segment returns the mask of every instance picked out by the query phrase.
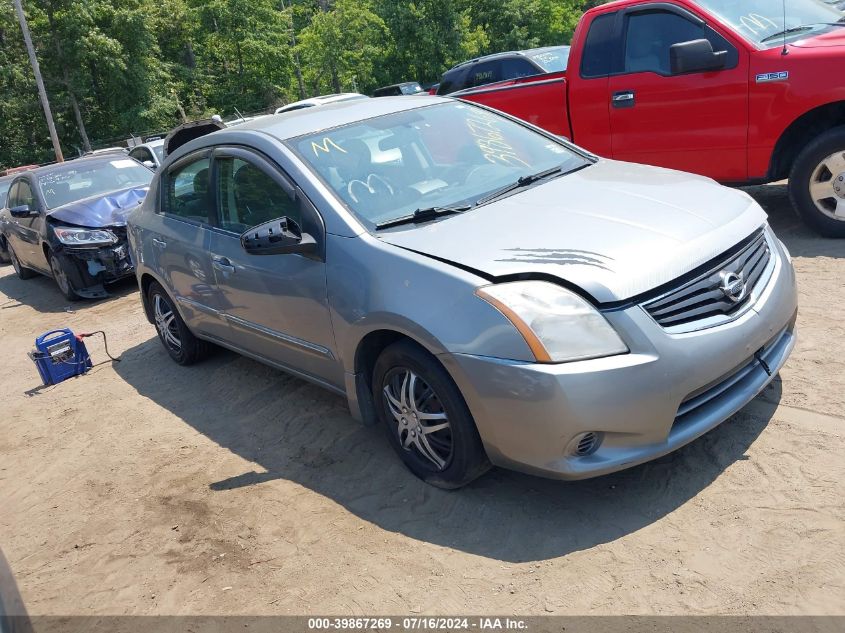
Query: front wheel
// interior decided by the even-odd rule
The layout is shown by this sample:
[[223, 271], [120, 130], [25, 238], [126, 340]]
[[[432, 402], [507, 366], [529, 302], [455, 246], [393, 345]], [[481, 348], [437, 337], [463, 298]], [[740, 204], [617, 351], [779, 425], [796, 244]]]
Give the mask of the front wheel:
[[80, 297], [75, 290], [65, 267], [65, 263], [53, 252], [48, 253], [49, 264], [53, 278], [63, 296], [70, 301], [78, 301]]
[[815, 139], [800, 153], [791, 170], [789, 182], [789, 191], [792, 202], [797, 212], [810, 227], [823, 236], [837, 238], [845, 238], [845, 126], [832, 129]]
[[10, 263], [11, 261], [9, 251], [5, 237], [2, 235], [0, 235], [0, 263]]
[[210, 344], [194, 336], [188, 328], [176, 309], [172, 300], [160, 284], [153, 282], [150, 286], [148, 292], [148, 299], [160, 340], [171, 358], [178, 364], [187, 366], [198, 362], [207, 356], [210, 350]]
[[381, 420], [385, 427], [391, 444], [407, 467], [419, 478], [436, 487], [447, 489], [459, 488], [471, 482], [489, 469], [490, 465], [471, 414], [459, 390], [443, 367], [428, 353], [409, 342], [399, 342], [385, 349], [376, 362], [373, 378], [373, 394]]

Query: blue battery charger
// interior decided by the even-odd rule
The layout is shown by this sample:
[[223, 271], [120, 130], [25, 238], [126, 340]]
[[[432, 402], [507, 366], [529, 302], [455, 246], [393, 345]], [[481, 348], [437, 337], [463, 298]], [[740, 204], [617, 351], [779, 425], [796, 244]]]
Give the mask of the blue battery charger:
[[84, 374], [93, 366], [82, 336], [77, 336], [69, 329], [64, 328], [44, 333], [35, 340], [35, 350], [29, 353], [30, 358], [35, 362], [44, 385], [54, 385], [75, 376]]

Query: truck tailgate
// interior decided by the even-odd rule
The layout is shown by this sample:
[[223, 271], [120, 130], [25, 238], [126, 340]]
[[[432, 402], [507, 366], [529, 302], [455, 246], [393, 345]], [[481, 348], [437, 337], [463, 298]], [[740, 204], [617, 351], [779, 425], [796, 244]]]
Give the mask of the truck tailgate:
[[454, 93], [450, 96], [479, 103], [527, 121], [557, 135], [572, 139], [567, 108], [567, 85], [565, 73], [556, 73], [547, 75], [501, 82]]

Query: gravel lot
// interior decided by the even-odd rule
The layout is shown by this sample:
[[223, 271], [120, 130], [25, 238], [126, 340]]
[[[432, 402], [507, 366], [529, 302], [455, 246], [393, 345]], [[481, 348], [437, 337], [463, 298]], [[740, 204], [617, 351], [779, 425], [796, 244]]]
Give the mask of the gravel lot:
[[[845, 614], [845, 242], [816, 238], [792, 216], [783, 185], [749, 189], [770, 211], [772, 223], [793, 254], [800, 285], [799, 344], [781, 375], [763, 395], [725, 424], [676, 454], [620, 474], [578, 483], [553, 482], [497, 470], [460, 492], [443, 492], [420, 483], [399, 464], [379, 430], [353, 423], [342, 399], [252, 361], [222, 351], [203, 364], [185, 369], [172, 364], [143, 316], [135, 285], [126, 282], [111, 300], [67, 305], [48, 278], [19, 281], [8, 266], [0, 268], [0, 333], [6, 366], [0, 387], [0, 542], [32, 614], [522, 614]], [[113, 353], [122, 353], [122, 363], [100, 365], [86, 376], [44, 389], [27, 354], [37, 334], [64, 325], [78, 332], [107, 329]], [[88, 344], [95, 362], [106, 359], [100, 341]]]

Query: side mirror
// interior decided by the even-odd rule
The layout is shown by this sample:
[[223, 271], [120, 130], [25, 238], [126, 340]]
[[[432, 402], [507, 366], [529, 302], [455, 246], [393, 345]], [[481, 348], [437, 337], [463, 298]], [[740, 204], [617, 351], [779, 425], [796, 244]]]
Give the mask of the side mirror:
[[694, 72], [702, 72], [719, 70], [725, 68], [727, 61], [727, 51], [714, 52], [711, 43], [706, 39], [700, 39], [676, 44], [670, 47], [670, 65], [672, 74], [676, 75]]
[[154, 171], [156, 170], [156, 166], [154, 162], [150, 160], [146, 160], [141, 163], [146, 167]]
[[10, 208], [10, 212], [13, 217], [20, 218], [25, 218], [30, 217], [37, 214], [33, 212], [28, 204], [25, 204]]
[[315, 239], [307, 233], [303, 233], [295, 221], [287, 217], [281, 217], [252, 228], [241, 235], [241, 245], [246, 252], [253, 255], [306, 254], [311, 254], [317, 252], [317, 245]]

